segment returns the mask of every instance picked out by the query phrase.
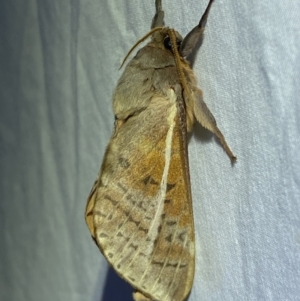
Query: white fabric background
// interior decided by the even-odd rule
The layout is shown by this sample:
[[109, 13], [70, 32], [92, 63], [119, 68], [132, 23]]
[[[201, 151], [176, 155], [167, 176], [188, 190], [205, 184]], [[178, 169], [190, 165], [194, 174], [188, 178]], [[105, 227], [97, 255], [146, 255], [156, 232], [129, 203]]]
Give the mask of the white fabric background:
[[[120, 63], [131, 46], [149, 30], [154, 11], [154, 0], [75, 0], [71, 1], [53, 0], [12, 0], [0, 2], [0, 134], [1, 138], [0, 185], [0, 300], [23, 301], [83, 300], [98, 301], [131, 301], [131, 288], [108, 269], [104, 259], [91, 239], [84, 221], [84, 211], [86, 200], [101, 163], [104, 151], [113, 127], [111, 100], [112, 92], [122, 71], [117, 71]], [[189, 145], [194, 214], [196, 229], [197, 265], [194, 285], [189, 301], [210, 300], [300, 300], [300, 135], [299, 106], [300, 84], [300, 2], [296, 0], [236, 1], [215, 0], [209, 17], [204, 42], [196, 57], [194, 68], [206, 101], [239, 161], [233, 167], [217, 140], [197, 125]], [[183, 36], [196, 25], [208, 1], [196, 0], [163, 0], [166, 25], [176, 28]]]

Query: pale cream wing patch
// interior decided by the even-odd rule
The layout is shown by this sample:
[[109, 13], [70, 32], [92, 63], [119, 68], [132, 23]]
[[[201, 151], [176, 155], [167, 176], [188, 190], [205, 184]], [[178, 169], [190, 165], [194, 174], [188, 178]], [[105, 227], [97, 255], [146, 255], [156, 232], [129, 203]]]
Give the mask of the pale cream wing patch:
[[120, 127], [117, 133], [111, 140], [106, 153], [100, 176], [90, 195], [87, 207], [86, 217], [89, 228], [103, 254], [120, 276], [126, 280], [139, 291], [151, 299], [162, 301], [183, 301], [190, 291], [192, 285], [194, 272], [194, 231], [187, 156], [185, 134], [174, 91], [170, 88], [168, 97], [157, 97], [153, 99], [147, 109], [137, 115], [130, 118]]

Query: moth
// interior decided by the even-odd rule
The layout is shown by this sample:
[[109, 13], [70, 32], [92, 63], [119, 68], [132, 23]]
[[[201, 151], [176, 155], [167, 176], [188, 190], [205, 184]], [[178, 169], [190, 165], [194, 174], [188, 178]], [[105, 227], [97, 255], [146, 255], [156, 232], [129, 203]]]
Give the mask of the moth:
[[155, 0], [156, 12], [152, 22], [151, 31], [132, 48], [129, 53], [142, 41], [151, 36], [150, 42], [138, 51], [136, 55], [128, 64], [118, 83], [113, 95], [113, 109], [115, 117], [114, 131], [107, 147], [101, 169], [88, 198], [85, 215], [86, 222], [93, 238], [106, 259], [119, 275], [133, 286], [135, 290], [133, 296], [135, 301], [181, 301], [186, 299], [190, 292], [193, 283], [195, 262], [194, 228], [187, 146], [187, 133], [191, 131], [195, 120], [218, 137], [230, 158], [234, 161], [235, 157], [226, 142], [212, 114], [204, 102], [194, 74], [186, 58], [189, 56], [202, 38], [207, 19], [213, 0], [209, 1], [207, 8], [198, 25], [183, 39], [177, 31], [164, 26], [164, 16], [161, 0]]

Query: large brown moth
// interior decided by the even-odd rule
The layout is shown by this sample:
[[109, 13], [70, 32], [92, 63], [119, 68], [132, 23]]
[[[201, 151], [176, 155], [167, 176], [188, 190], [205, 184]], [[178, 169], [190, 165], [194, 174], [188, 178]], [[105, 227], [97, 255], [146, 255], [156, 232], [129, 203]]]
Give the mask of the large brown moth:
[[139, 51], [126, 67], [123, 74], [119, 80], [113, 96], [113, 109], [115, 116], [115, 129], [107, 148], [101, 169], [89, 196], [86, 211], [86, 221], [93, 238], [107, 260], [119, 275], [135, 288], [134, 299], [138, 301], [181, 301], [186, 299], [190, 292], [193, 283], [195, 260], [194, 227], [189, 172], [187, 144], [187, 132], [191, 131], [195, 119], [218, 137], [230, 158], [236, 160], [217, 125], [213, 116], [202, 99], [202, 92], [197, 86], [195, 75], [186, 59], [202, 38], [209, 11], [214, 0], [210, 1], [199, 23], [184, 39], [174, 30], [163, 26], [164, 13], [162, 9], [161, 0], [156, 0], [156, 13], [152, 22], [152, 30], [133, 47], [151, 35], [151, 41]]

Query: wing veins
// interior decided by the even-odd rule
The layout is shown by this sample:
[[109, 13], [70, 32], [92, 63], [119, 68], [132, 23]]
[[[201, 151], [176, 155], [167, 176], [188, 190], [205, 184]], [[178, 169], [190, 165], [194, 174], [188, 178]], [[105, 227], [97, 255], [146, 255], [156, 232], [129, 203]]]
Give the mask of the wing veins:
[[[170, 112], [170, 117], [169, 115], [168, 120], [171, 119], [170, 126], [167, 133], [165, 143], [165, 162], [164, 169], [161, 180], [160, 188], [156, 198], [154, 199], [157, 199], [158, 206], [158, 210], [157, 208], [153, 221], [150, 226], [149, 228], [148, 235], [145, 236], [144, 240], [146, 240], [149, 236], [151, 240], [153, 234], [151, 233], [154, 226], [155, 227], [156, 226], [158, 219], [158, 213], [163, 212], [164, 204], [163, 200], [166, 194], [167, 181], [168, 177], [168, 173], [171, 161], [172, 142], [174, 127], [175, 129], [175, 119], [177, 111], [176, 105], [172, 104], [174, 109]], [[128, 268], [132, 263], [138, 254], [138, 252], [136, 252], [131, 261], [126, 268]], [[152, 245], [153, 244], [155, 240], [153, 237], [152, 241]], [[159, 226], [158, 224], [157, 228], [157, 230]], [[157, 234], [156, 232], [156, 236], [157, 238]]]
[[188, 235], [186, 235], [184, 243], [182, 249], [180, 259], [176, 268], [176, 270], [173, 276], [173, 278], [169, 285], [168, 290], [165, 296], [165, 297], [168, 296], [169, 293], [172, 285], [178, 272], [178, 270], [182, 261], [182, 254], [185, 248], [186, 243], [187, 241]]
[[[140, 228], [140, 224], [135, 231], [132, 234], [129, 239], [124, 246], [122, 250], [119, 254], [117, 258], [114, 260], [118, 261], [122, 254], [122, 253], [128, 245], [132, 240], [134, 236]], [[129, 215], [123, 223], [121, 227], [121, 228], [118, 229], [114, 235], [113, 238], [117, 237], [116, 236], [120, 231], [126, 223], [127, 223], [130, 216], [130, 214], [137, 205], [138, 203], [137, 201], [136, 203], [130, 211]], [[154, 169], [153, 168], [157, 165], [153, 165], [150, 171]], [[149, 170], [142, 175], [145, 176], [147, 174]], [[146, 215], [146, 214], [147, 213], [143, 214]], [[135, 251], [138, 252], [138, 251], [139, 250]]]
[[159, 279], [167, 263], [168, 259], [170, 253], [176, 237], [176, 235], [178, 228], [179, 223], [177, 223], [176, 226], [174, 233], [174, 235], [171, 243], [170, 244], [167, 255], [165, 258], [163, 267], [162, 267], [158, 276], [150, 291], [152, 292], [156, 286]]
[[[102, 222], [106, 222], [109, 216], [114, 214], [114, 213], [117, 209], [119, 206], [119, 205], [124, 199], [127, 195], [128, 192], [126, 192], [118, 202], [118, 204], [116, 204], [112, 210], [107, 216], [105, 220]], [[153, 147], [148, 153], [150, 153], [157, 145], [160, 142], [161, 138], [160, 138]], [[135, 161], [135, 165], [136, 164], [140, 161], [141, 161], [144, 156], [142, 155]], [[140, 179], [141, 178], [136, 178], [138, 179], [133, 183], [136, 184]], [[125, 172], [124, 170], [121, 174], [120, 179]], [[148, 173], [148, 169], [147, 171], [144, 175], [147, 173]], [[152, 167], [156, 166], [157, 165], [153, 165]], [[115, 174], [112, 174], [112, 178], [113, 176]], [[101, 181], [101, 176], [99, 180]], [[120, 230], [119, 228], [117, 231]], [[153, 169], [154, 168], [150, 169], [153, 170]], [[96, 188], [99, 189], [99, 188], [100, 187]]]

